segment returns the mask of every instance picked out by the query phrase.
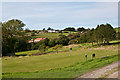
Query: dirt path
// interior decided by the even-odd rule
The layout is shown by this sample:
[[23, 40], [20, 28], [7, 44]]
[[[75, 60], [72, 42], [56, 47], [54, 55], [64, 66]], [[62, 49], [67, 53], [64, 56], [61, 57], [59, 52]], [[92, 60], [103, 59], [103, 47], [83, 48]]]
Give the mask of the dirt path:
[[118, 68], [118, 63], [120, 63], [120, 61], [118, 62], [116, 62], [102, 68], [96, 70], [83, 75], [75, 79], [76, 80], [80, 80], [80, 78], [118, 78], [118, 73], [120, 70], [120, 64]]

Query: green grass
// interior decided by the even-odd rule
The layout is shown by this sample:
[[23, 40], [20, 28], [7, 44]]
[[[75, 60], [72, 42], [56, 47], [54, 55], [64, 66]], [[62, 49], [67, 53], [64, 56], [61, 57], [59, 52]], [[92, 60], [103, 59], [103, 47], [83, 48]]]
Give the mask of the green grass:
[[[106, 56], [113, 56], [118, 54], [118, 45], [116, 44], [114, 45], [109, 45], [98, 47], [83, 48], [81, 47], [79, 48], [78, 46], [74, 47], [72, 52], [66, 51], [68, 52], [60, 52], [57, 54], [53, 53], [45, 55], [35, 56], [28, 56], [30, 57], [23, 56], [22, 58], [14, 57], [8, 57], [2, 58], [2, 63], [3, 61], [2, 67], [3, 73], [8, 73], [10, 74], [5, 74], [2, 76], [7, 77], [21, 77], [19, 76], [28, 77], [37, 77], [37, 75], [39, 75], [38, 77], [74, 77], [81, 74], [86, 73], [84, 72], [89, 71], [93, 69], [91, 67], [90, 69], [83, 72], [77, 73], [72, 72], [72, 73], [69, 74], [69, 70], [66, 74], [66, 71], [63, 71], [63, 75], [62, 76], [61, 72], [62, 74], [61, 69], [64, 70], [65, 67], [74, 66], [73, 72], [74, 71], [77, 67], [73, 64], [79, 64], [86, 63], [85, 60], [85, 54], [89, 55], [88, 56], [88, 60], [92, 61], [91, 60], [92, 58], [92, 54], [95, 53], [96, 55], [96, 60], [102, 60], [97, 58], [100, 58]], [[87, 44], [87, 43], [83, 44], [79, 44], [79, 45], [84, 47], [85, 46], [91, 46], [91, 43]], [[106, 62], [105, 64], [103, 60], [103, 64], [100, 65], [100, 67], [101, 67], [108, 64], [109, 62], [110, 61]], [[65, 50], [69, 50], [69, 48], [61, 48], [63, 49], [59, 49], [62, 51]], [[111, 57], [111, 61], [113, 62], [118, 59], [117, 58], [117, 56], [114, 60], [114, 58], [112, 59]], [[115, 43], [119, 41], [113, 41], [110, 43]], [[37, 52], [36, 50], [32, 52], [34, 53]], [[81, 69], [81, 71], [86, 69], [79, 68]], [[54, 70], [51, 72], [49, 72], [49, 70]], [[49, 76], [45, 76], [46, 73]], [[50, 49], [47, 51], [51, 51]], [[80, 66], [82, 65], [78, 66], [78, 67], [82, 67]], [[99, 67], [98, 65], [97, 69]], [[22, 75], [25, 74], [25, 76]], [[60, 68], [60, 73], [59, 71]], [[21, 74], [16, 74], [19, 73]], [[28, 53], [27, 51], [26, 53]], [[92, 64], [91, 66], [93, 66]], [[55, 74], [56, 72], [57, 74]], [[58, 70], [58, 73], [57, 72]], [[26, 74], [27, 73], [29, 74]], [[73, 76], [72, 75], [73, 73]], [[65, 75], [67, 76], [64, 76]]]
[[[14, 53], [18, 56], [25, 56], [31, 54], [35, 54], [41, 52], [38, 50], [33, 50], [29, 51], [18, 52]], [[47, 53], [55, 53], [57, 51], [52, 49], [52, 48], [50, 48], [46, 51], [44, 52]], [[69, 51], [69, 48], [67, 48], [65, 49], [64, 47], [58, 50], [59, 51]]]
[[92, 59], [87, 61], [88, 62], [79, 62], [69, 66], [68, 67], [58, 68], [47, 70], [40, 71], [30, 72], [20, 72], [8, 73], [4, 73], [3, 75], [3, 79], [4, 77], [9, 78], [74, 78], [84, 74], [91, 71], [96, 69], [107, 65], [112, 63], [113, 62], [117, 61], [118, 59], [118, 55], [113, 55], [115, 56], [110, 56], [106, 58], [100, 59], [101, 58], [96, 59]]
[[68, 36], [66, 35], [69, 35], [69, 33], [42, 33], [38, 34], [39, 35], [32, 37], [35, 38], [53, 38], [51, 39], [57, 38], [60, 34]]
[[[92, 47], [92, 43], [84, 43], [80, 44], [77, 44], [79, 45], [74, 47], [74, 44], [73, 47], [73, 51], [77, 50], [78, 49], [88, 47], [86, 48], [91, 48]], [[26, 55], [39, 53], [39, 50], [33, 50], [29, 51], [17, 52], [15, 54], [19, 56], [23, 56], [24, 55], [25, 56]], [[69, 48], [64, 48], [69, 46], [62, 46], [64, 47], [58, 50], [59, 51], [64, 51], [62, 52], [69, 51]], [[54, 50], [51, 48], [50, 48], [46, 51], [44, 52], [47, 53], [53, 53], [57, 51], [55, 50]], [[115, 43], [120, 42], [118, 39], [118, 41], [114, 40], [116, 41], [110, 41], [110, 43]], [[99, 46], [95, 46], [93, 47], [97, 47]], [[96, 45], [96, 43], [93, 44]], [[80, 47], [79, 48], [79, 46], [80, 46]]]
[[39, 50], [33, 50], [29, 51], [17, 52], [14, 54], [21, 56], [19, 55], [23, 56], [22, 55], [35, 54], [39, 52]]
[[[84, 49], [78, 48], [79, 49], [75, 48], [74, 50], [74, 47], [72, 52], [64, 52], [56, 54], [54, 54], [56, 53], [52, 54], [37, 56], [33, 56], [25, 57], [25, 56], [21, 59], [17, 58], [19, 57], [14, 57], [4, 58], [2, 59], [3, 65], [2, 63], [3, 68], [3, 72], [32, 72], [38, 70], [38, 71], [43, 70], [47, 70], [55, 68], [59, 68], [71, 65], [77, 62], [84, 62], [85, 60], [85, 59], [84, 55], [87, 54], [88, 54], [88, 60], [92, 59], [91, 58], [92, 53], [95, 53], [96, 54], [96, 58], [107, 56], [115, 55], [118, 54], [118, 47], [116, 44], [114, 47], [110, 46], [105, 46], [98, 48], [93, 48], [87, 49], [89, 48]], [[71, 56], [68, 55], [70, 54]]]

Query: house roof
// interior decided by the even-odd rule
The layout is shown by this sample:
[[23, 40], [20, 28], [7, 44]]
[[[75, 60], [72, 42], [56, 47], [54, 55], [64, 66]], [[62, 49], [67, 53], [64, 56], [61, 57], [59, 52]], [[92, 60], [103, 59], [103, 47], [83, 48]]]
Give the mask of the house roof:
[[29, 40], [29, 43], [33, 42], [33, 40]]
[[[36, 38], [34, 41], [35, 42], [38, 42], [47, 38]], [[29, 40], [29, 43], [33, 42], [33, 41], [34, 40]]]

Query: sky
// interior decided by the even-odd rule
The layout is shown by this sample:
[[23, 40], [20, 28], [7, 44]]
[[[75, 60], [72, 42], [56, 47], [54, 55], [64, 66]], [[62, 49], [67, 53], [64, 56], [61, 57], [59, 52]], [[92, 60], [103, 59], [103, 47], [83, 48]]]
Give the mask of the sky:
[[118, 3], [116, 2], [3, 2], [2, 5], [2, 22], [5, 22], [12, 19], [18, 19], [22, 21], [22, 22], [26, 24], [25, 28], [28, 28], [34, 30], [39, 30], [41, 29], [50, 27], [54, 29], [63, 29], [67, 27], [73, 27], [77, 28], [79, 27], [90, 28], [94, 28], [99, 24], [103, 24], [110, 23], [113, 27], [117, 27], [118, 23]]

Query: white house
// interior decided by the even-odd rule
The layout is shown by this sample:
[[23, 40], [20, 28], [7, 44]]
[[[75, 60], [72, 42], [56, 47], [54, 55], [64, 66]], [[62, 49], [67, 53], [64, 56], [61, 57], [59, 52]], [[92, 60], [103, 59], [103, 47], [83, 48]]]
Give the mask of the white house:
[[57, 31], [53, 30], [48, 30], [49, 33], [55, 32], [54, 33]]

